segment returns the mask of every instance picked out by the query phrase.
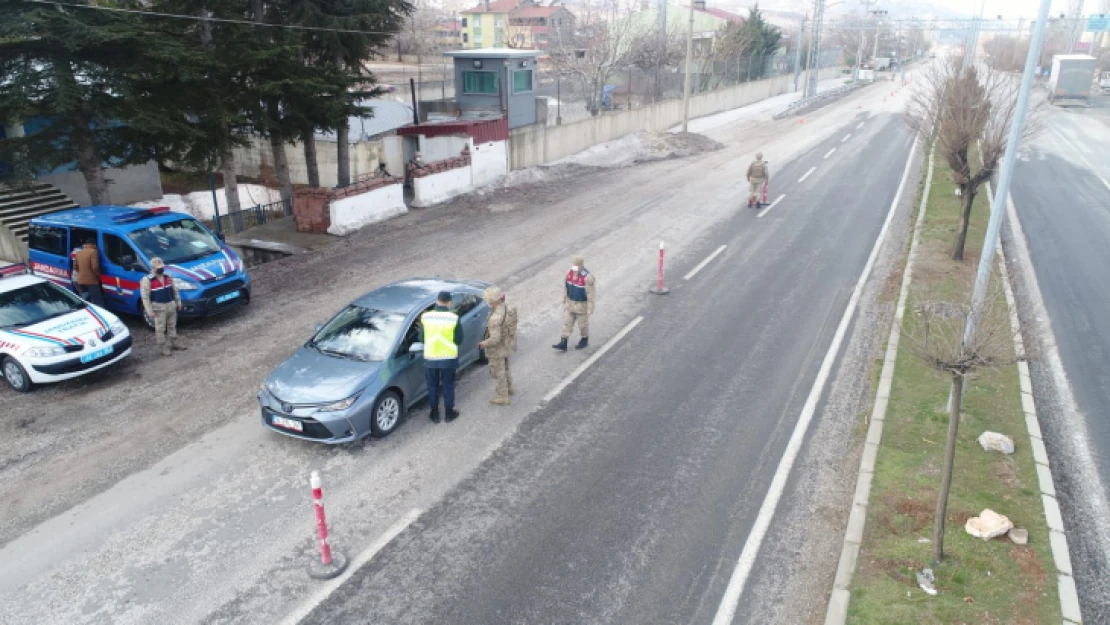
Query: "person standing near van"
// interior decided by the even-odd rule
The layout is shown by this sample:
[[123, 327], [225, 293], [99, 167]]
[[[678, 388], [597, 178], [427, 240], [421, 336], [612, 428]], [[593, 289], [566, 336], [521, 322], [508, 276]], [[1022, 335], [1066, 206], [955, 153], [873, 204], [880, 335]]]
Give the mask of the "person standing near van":
[[178, 343], [176, 330], [177, 314], [182, 306], [179, 292], [171, 277], [165, 275], [165, 265], [161, 258], [156, 257], [151, 259], [152, 272], [141, 279], [141, 296], [144, 309], [148, 315], [154, 319], [156, 340], [163, 356], [170, 356], [173, 350], [181, 351], [186, 348]]
[[95, 238], [90, 237], [85, 239], [83, 247], [76, 252], [74, 260], [74, 269], [77, 273], [77, 286], [79, 295], [87, 301], [100, 307], [104, 307], [99, 258], [99, 252], [96, 246]]

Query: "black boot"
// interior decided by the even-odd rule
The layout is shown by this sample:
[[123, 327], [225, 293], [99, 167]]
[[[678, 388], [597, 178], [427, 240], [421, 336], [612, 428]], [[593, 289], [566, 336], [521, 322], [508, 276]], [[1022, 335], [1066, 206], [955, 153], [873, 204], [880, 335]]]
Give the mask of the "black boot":
[[450, 408], [446, 410], [445, 421], [449, 423], [453, 421], [459, 417], [460, 413], [457, 409]]
[[440, 413], [438, 407], [430, 409], [430, 418], [433, 423], [440, 423], [441, 421]]
[[580, 350], [586, 348], [588, 345], [588, 337], [582, 337], [578, 343], [576, 344], [575, 348]]
[[564, 337], [556, 344], [552, 346], [555, 349], [562, 351], [567, 351], [568, 345], [568, 339]]

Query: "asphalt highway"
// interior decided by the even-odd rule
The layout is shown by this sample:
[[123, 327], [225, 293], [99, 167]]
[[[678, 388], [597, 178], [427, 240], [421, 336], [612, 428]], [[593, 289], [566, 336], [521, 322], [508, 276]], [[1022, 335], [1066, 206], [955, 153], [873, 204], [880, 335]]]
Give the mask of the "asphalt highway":
[[[761, 211], [741, 207], [669, 272], [671, 294], [650, 299], [639, 313], [643, 320], [552, 401], [526, 418], [516, 433], [476, 470], [312, 611], [303, 623], [712, 623], [849, 301], [899, 189], [913, 140], [896, 116], [864, 113], [847, 120], [838, 132], [789, 162], [772, 164], [771, 208]], [[734, 622], [746, 623], [746, 596], [741, 594]]]

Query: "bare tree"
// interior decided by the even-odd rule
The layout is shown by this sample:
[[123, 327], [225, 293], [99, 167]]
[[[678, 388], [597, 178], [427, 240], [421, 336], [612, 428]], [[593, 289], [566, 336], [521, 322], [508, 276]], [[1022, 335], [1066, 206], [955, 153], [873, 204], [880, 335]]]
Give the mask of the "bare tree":
[[603, 89], [610, 77], [628, 66], [633, 42], [645, 30], [637, 20], [631, 18], [635, 5], [627, 0], [585, 0], [578, 6], [577, 33], [572, 37], [561, 38], [563, 42], [551, 51], [551, 59], [557, 70], [578, 83], [586, 97], [587, 110], [594, 116], [600, 112]]
[[1002, 295], [997, 289], [987, 297], [976, 329], [970, 343], [964, 343], [964, 330], [971, 313], [970, 301], [956, 303], [932, 298], [926, 293], [917, 299], [922, 303], [916, 307], [915, 320], [906, 334], [911, 352], [930, 367], [951, 377], [952, 398], [949, 409], [949, 420], [942, 480], [936, 506], [934, 529], [934, 560], [938, 562], [944, 557], [943, 544], [947, 506], [951, 485], [963, 395], [967, 377], [976, 372], [1013, 363], [1012, 341], [1008, 316], [997, 308], [1006, 306]]
[[[1019, 84], [1014, 77], [974, 63], [964, 70], [962, 57], [954, 56], [932, 66], [923, 73], [907, 105], [906, 119], [911, 128], [925, 138], [929, 138], [938, 123], [937, 149], [952, 170], [952, 179], [959, 189], [962, 203], [961, 217], [951, 255], [954, 260], [963, 260], [970, 214], [981, 185], [991, 179], [1006, 148], [1009, 131], [1017, 105]], [[1022, 142], [1031, 139], [1043, 129], [1045, 107], [1043, 97], [1034, 95], [1022, 134]], [[981, 166], [976, 169], [969, 154], [978, 145]]]
[[678, 25], [672, 23], [666, 32], [661, 35], [655, 28], [636, 32], [630, 39], [627, 61], [642, 72], [653, 76], [652, 96], [654, 101], [661, 99], [663, 94], [660, 73], [680, 66], [685, 55], [685, 37], [680, 31]]

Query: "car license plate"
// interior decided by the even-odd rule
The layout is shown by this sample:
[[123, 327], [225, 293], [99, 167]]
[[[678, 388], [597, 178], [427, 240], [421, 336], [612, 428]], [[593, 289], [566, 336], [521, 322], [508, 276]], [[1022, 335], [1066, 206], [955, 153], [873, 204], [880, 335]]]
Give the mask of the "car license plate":
[[110, 345], [106, 347], [91, 353], [81, 356], [80, 361], [83, 363], [88, 363], [113, 353], [114, 347]]
[[216, 304], [221, 304], [234, 299], [238, 298], [240, 295], [240, 291], [237, 290], [232, 292], [218, 296], [216, 299]]
[[272, 416], [272, 424], [276, 426], [291, 430], [298, 432], [303, 432], [303, 424], [298, 421], [277, 416]]

